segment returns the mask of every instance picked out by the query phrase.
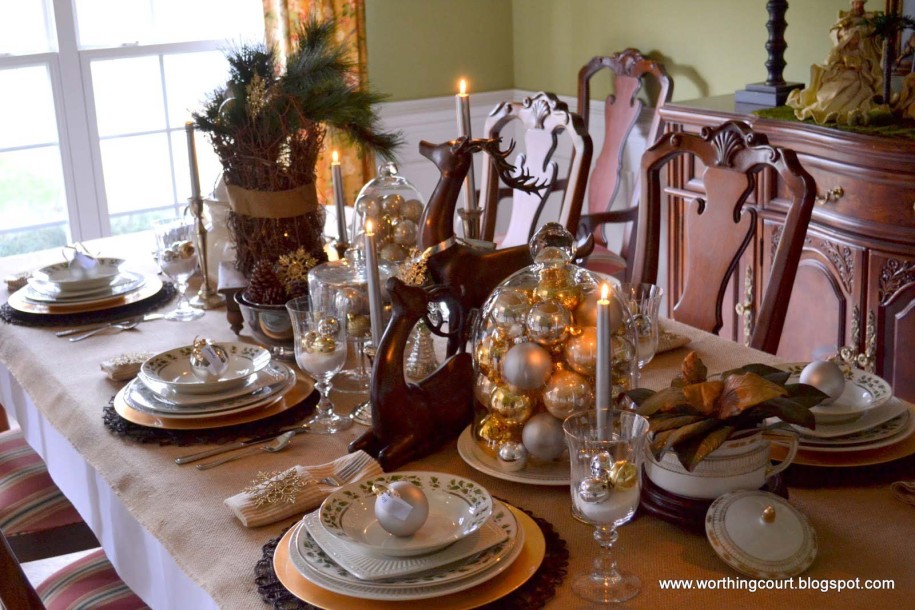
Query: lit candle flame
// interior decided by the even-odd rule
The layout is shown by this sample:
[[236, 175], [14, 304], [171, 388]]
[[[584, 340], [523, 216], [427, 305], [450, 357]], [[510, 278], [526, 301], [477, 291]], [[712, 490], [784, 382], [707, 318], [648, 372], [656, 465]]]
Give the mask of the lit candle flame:
[[332, 151], [332, 164], [339, 164], [339, 156], [338, 152], [336, 150]]
[[459, 94], [463, 96], [467, 94], [466, 89], [467, 91], [467, 83], [465, 79], [461, 79], [459, 82]]
[[600, 301], [608, 301], [609, 296], [610, 292], [610, 285], [604, 282], [601, 286]]
[[367, 219], [365, 222], [365, 234], [368, 235], [374, 235], [374, 228], [373, 223], [371, 219]]

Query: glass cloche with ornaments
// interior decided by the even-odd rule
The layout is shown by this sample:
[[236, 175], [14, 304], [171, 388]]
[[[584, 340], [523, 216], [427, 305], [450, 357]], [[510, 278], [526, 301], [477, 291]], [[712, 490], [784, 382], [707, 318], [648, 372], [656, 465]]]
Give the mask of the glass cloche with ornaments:
[[423, 197], [411, 182], [399, 174], [396, 165], [390, 161], [378, 167], [378, 175], [363, 186], [356, 198], [352, 231], [354, 247], [362, 248], [365, 223], [370, 220], [374, 226], [379, 261], [400, 264], [413, 254], [418, 245], [420, 230], [420, 223], [425, 204]]
[[[561, 224], [549, 223], [539, 230], [529, 243], [534, 264], [511, 275], [496, 288], [484, 304], [473, 338], [473, 353], [475, 368], [475, 412], [472, 430], [475, 443], [505, 470], [516, 471], [560, 459], [566, 447], [561, 422], [574, 411], [594, 407], [598, 344], [597, 311], [602, 279], [592, 272], [573, 264], [574, 238]], [[631, 315], [614, 290], [609, 298], [611, 358], [609, 364], [613, 401], [622, 392], [635, 388], [638, 380], [637, 339]]]

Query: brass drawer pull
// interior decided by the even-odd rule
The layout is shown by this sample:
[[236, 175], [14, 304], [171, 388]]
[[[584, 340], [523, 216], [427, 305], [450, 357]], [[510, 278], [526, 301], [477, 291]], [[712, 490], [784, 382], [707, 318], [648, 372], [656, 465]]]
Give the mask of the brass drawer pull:
[[844, 187], [838, 186], [829, 190], [822, 196], [817, 196], [815, 199], [816, 204], [821, 205], [837, 202], [845, 194]]

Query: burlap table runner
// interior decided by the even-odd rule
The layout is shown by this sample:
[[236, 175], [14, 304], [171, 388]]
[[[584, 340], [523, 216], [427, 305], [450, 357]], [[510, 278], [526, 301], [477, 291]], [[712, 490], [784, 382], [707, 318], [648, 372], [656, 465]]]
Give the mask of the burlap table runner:
[[[188, 449], [139, 444], [114, 437], [104, 428], [99, 411], [120, 386], [103, 376], [97, 364], [110, 355], [140, 349], [157, 352], [190, 343], [196, 335], [219, 340], [235, 340], [220, 309], [194, 323], [182, 324], [159, 320], [142, 324], [134, 331], [68, 344], [47, 329], [0, 325], [0, 360], [23, 386], [51, 424], [61, 431], [127, 506], [133, 517], [159, 540], [183, 570], [224, 608], [264, 610], [251, 578], [251, 567], [265, 542], [279, 534], [288, 522], [251, 530], [243, 527], [222, 505], [222, 500], [244, 488], [259, 470], [280, 470], [295, 464], [325, 463], [343, 454], [348, 443], [364, 431], [360, 425], [335, 436], [301, 435], [286, 451], [233, 462], [205, 474], [172, 462]], [[739, 575], [717, 557], [705, 538], [646, 515], [622, 527], [615, 554], [622, 566], [640, 575], [643, 593], [626, 605], [632, 608], [654, 608], [680, 605], [755, 609], [764, 606], [860, 608], [905, 606], [915, 599], [915, 580], [911, 576], [915, 519], [912, 507], [893, 499], [887, 482], [871, 477], [845, 484], [841, 475], [825, 483], [791, 489], [791, 503], [807, 516], [818, 534], [819, 556], [804, 577], [826, 579], [893, 579], [895, 590], [826, 592], [815, 589], [770, 591], [726, 590], [736, 584]], [[587, 571], [597, 550], [589, 527], [571, 519], [568, 488], [529, 486], [489, 477], [463, 463], [453, 442], [427, 458], [405, 465], [405, 469], [447, 472], [477, 480], [497, 496], [549, 518], [570, 548], [569, 573]], [[776, 358], [671, 322], [667, 328], [693, 338], [689, 348], [698, 350], [710, 371], [721, 371], [751, 362], [776, 363]], [[667, 384], [687, 350], [683, 348], [659, 355], [643, 370], [642, 385], [656, 389]], [[661, 589], [661, 579], [716, 579], [716, 588], [686, 592]], [[548, 608], [589, 608], [564, 584]], [[891, 480], [915, 479], [912, 460], [878, 468]], [[358, 395], [334, 394], [343, 413], [360, 401]], [[11, 272], [22, 266], [22, 261], [0, 260], [0, 272]]]

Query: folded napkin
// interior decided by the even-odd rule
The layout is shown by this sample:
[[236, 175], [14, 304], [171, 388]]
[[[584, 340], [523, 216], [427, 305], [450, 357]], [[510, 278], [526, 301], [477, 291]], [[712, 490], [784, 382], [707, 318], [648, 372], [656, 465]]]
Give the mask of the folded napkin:
[[899, 500], [908, 504], [915, 506], [915, 481], [899, 481], [891, 484], [891, 490], [894, 496]]
[[[256, 489], [248, 489], [226, 499], [224, 503], [246, 527], [257, 527], [276, 522], [291, 516], [304, 513], [320, 505], [324, 498], [339, 488], [319, 482], [321, 478], [338, 474], [352, 463], [357, 469], [356, 473], [348, 477], [344, 483], [348, 483], [383, 474], [383, 470], [376, 460], [362, 450], [344, 456], [326, 464], [307, 466], [295, 466], [256, 485]], [[278, 493], [283, 497], [273, 502], [263, 502], [264, 492], [268, 491], [271, 485], [280, 482], [289, 493]]]
[[691, 342], [689, 338], [670, 331], [663, 328], [663, 324], [662, 323], [659, 333], [659, 342], [655, 353], [658, 354], [678, 348], [686, 345]]
[[132, 379], [137, 376], [143, 363], [148, 359], [155, 355], [153, 352], [132, 352], [130, 353], [125, 353], [103, 360], [100, 364], [100, 368], [106, 375], [110, 379], [114, 381], [124, 381]]

